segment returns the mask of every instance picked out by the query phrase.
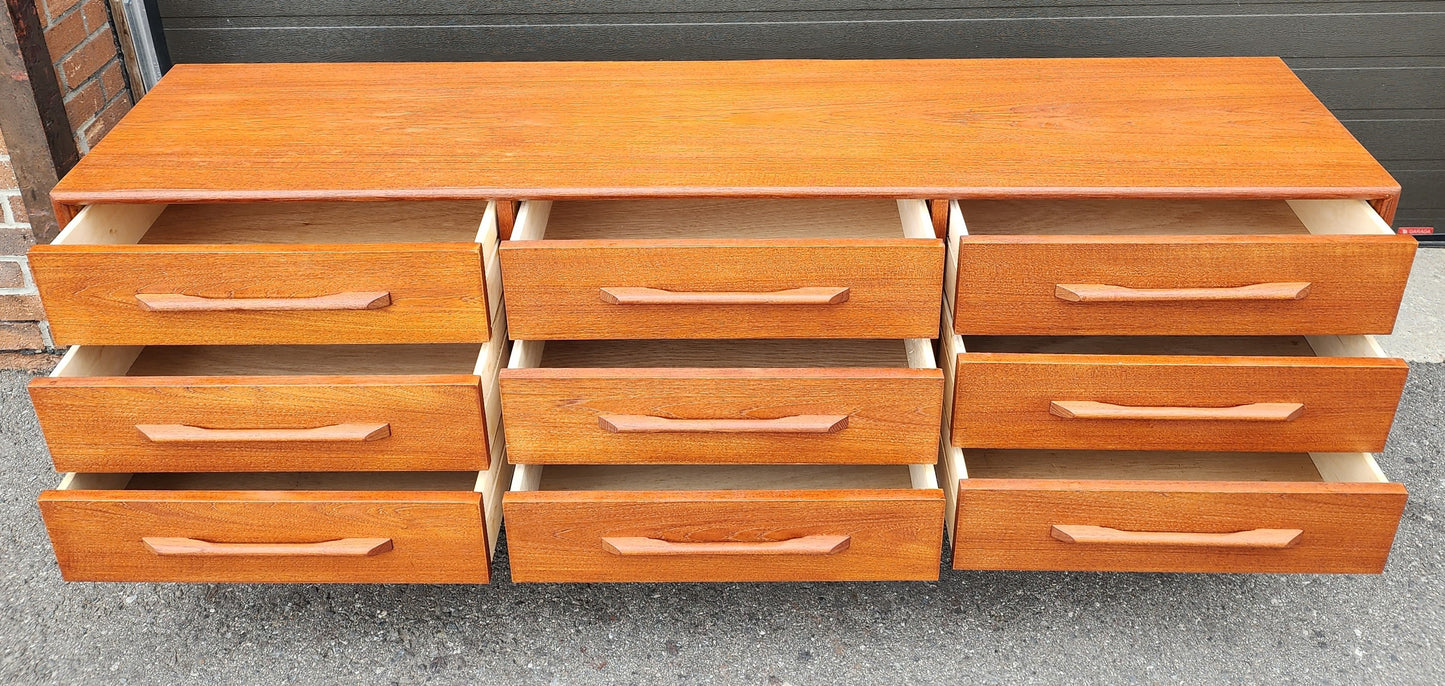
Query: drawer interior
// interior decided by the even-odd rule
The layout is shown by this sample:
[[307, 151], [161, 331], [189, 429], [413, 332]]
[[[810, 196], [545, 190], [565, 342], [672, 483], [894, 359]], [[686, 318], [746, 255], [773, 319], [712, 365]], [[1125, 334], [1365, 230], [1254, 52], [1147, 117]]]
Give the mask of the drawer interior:
[[939, 488], [931, 465], [695, 465], [548, 465], [517, 465], [512, 486], [512, 491], [699, 491], [722, 490], [802, 490]]
[[934, 238], [924, 201], [857, 198], [825, 199], [773, 199], [685, 198], [681, 199], [637, 199], [537, 202], [527, 203], [517, 223], [527, 228], [513, 234], [512, 239], [696, 239], [845, 238], [876, 239], [908, 237]]
[[488, 344], [416, 344], [407, 345], [157, 346], [77, 346], [72, 348], [50, 376], [55, 377], [87, 377], [241, 376], [346, 375], [388, 374], [393, 375], [480, 374]]
[[1048, 354], [1220, 356], [1319, 357], [1386, 357], [1372, 337], [1366, 336], [961, 336], [962, 349], [957, 352], [978, 353], [1025, 353]]
[[964, 235], [1043, 235], [1066, 236], [1095, 235], [1139, 236], [1150, 235], [1231, 235], [1386, 234], [1394, 233], [1363, 200], [1202, 200], [1180, 199], [1029, 199], [1021, 200], [959, 200], [960, 224], [955, 232]]
[[1282, 482], [1382, 482], [1387, 481], [1368, 453], [1244, 453], [1222, 452], [1131, 451], [1037, 450], [970, 450], [962, 451], [967, 477], [981, 479], [1147, 480]]
[[360, 244], [448, 242], [455, 243], [488, 243], [496, 222], [485, 221], [489, 207], [488, 201], [383, 201], [379, 202], [297, 202], [149, 205], [137, 204], [91, 205], [82, 210], [53, 241], [53, 245], [202, 244]]
[[540, 367], [563, 368], [731, 368], [910, 367], [907, 344], [904, 340], [826, 339], [812, 340], [784, 339], [744, 340], [607, 340], [528, 342], [541, 348]]

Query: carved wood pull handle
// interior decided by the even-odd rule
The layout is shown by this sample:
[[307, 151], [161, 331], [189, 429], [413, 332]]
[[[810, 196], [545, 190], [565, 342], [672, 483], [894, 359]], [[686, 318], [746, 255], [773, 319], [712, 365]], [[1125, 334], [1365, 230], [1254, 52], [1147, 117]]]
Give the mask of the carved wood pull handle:
[[1141, 289], [1101, 284], [1056, 284], [1055, 297], [1072, 302], [1198, 302], [1221, 301], [1275, 301], [1300, 300], [1308, 295], [1311, 284], [1307, 282], [1257, 283], [1238, 287]]
[[1091, 401], [1055, 401], [1050, 402], [1050, 413], [1056, 416], [1069, 419], [1176, 420], [1287, 422], [1299, 418], [1305, 409], [1302, 403], [1255, 403], [1229, 407], [1215, 407], [1127, 406]]
[[160, 443], [264, 442], [371, 442], [391, 436], [388, 423], [359, 423], [355, 424], [340, 424], [304, 429], [213, 429], [179, 424], [163, 425], [136, 425], [137, 429], [150, 441]]
[[603, 302], [621, 305], [826, 305], [845, 303], [849, 298], [851, 290], [847, 287], [808, 287], [768, 292], [689, 292], [673, 291], [651, 288], [623, 287], [605, 287], [600, 289], [600, 296]]
[[1288, 548], [1298, 544], [1304, 531], [1297, 529], [1257, 529], [1226, 533], [1154, 532], [1127, 531], [1099, 526], [1054, 524], [1051, 528], [1051, 537], [1067, 543], [1087, 544], [1142, 545], [1235, 548]]
[[320, 557], [368, 557], [382, 554], [393, 550], [392, 538], [349, 538], [310, 543], [219, 543], [190, 538], [172, 537], [145, 537], [141, 540], [154, 553], [161, 556], [201, 556], [206, 557], [229, 556], [297, 556]]
[[370, 310], [391, 306], [391, 293], [384, 291], [370, 292], [347, 292], [312, 297], [290, 298], [211, 298], [178, 294], [162, 294], [142, 293], [134, 295], [143, 310], [161, 312], [248, 311], [315, 311]]
[[850, 544], [850, 537], [845, 535], [810, 535], [779, 541], [741, 542], [676, 542], [644, 537], [602, 537], [602, 545], [607, 552], [621, 556], [675, 556], [698, 555], [832, 555], [847, 550]]
[[828, 434], [839, 432], [848, 426], [848, 415], [802, 415], [769, 419], [675, 419], [642, 415], [628, 415], [598, 414], [598, 423], [601, 428], [612, 433], [783, 433]]

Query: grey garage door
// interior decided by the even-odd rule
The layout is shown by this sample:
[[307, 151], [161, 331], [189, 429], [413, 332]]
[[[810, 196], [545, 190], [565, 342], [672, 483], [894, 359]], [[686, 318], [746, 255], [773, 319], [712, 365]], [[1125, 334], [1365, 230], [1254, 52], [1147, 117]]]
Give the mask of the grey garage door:
[[1262, 2], [1258, 0], [1205, 0], [1196, 2], [1105, 0], [780, 0], [158, 0], [166, 39], [173, 62], [670, 59], [1280, 55], [1405, 187], [1396, 225], [1433, 225], [1445, 230], [1445, 2]]

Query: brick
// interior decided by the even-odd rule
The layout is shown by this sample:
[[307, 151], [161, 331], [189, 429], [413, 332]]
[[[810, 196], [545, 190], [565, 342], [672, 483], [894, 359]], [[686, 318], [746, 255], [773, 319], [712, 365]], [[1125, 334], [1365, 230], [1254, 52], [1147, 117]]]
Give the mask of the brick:
[[45, 319], [44, 313], [39, 296], [34, 294], [27, 294], [23, 295], [0, 295], [0, 321], [40, 321]]
[[62, 57], [80, 45], [91, 32], [86, 29], [83, 16], [79, 13], [72, 13], [44, 31], [45, 38], [52, 62], [59, 62]]
[[25, 286], [23, 270], [17, 262], [4, 261], [0, 263], [0, 288], [19, 288]]
[[45, 15], [47, 19], [47, 24], [53, 23], [58, 18], [79, 4], [80, 0], [44, 0], [45, 11]]
[[104, 26], [109, 26], [110, 22], [108, 13], [106, 9], [104, 0], [87, 0], [83, 5], [79, 14], [83, 16], [86, 28], [92, 32]]
[[102, 109], [105, 103], [105, 98], [100, 81], [94, 80], [86, 83], [67, 97], [65, 107], [72, 130], [79, 131]]
[[29, 350], [44, 350], [44, 341], [38, 323], [34, 322], [0, 322], [0, 351]]
[[4, 192], [18, 190], [18, 183], [13, 170], [11, 161], [7, 158], [0, 161], [0, 192]]
[[41, 373], [48, 373], [57, 365], [61, 358], [61, 354], [35, 351], [37, 352], [0, 352], [0, 369], [7, 370], [17, 370]]
[[84, 132], [85, 141], [89, 146], [93, 146], [129, 111], [131, 104], [127, 97], [118, 97], [110, 102], [91, 125]]
[[29, 212], [24, 203], [22, 196], [18, 195], [13, 195], [5, 198], [9, 205], [11, 214], [15, 219], [16, 223], [30, 224]]
[[122, 61], [117, 60], [105, 68], [102, 72], [100, 79], [104, 92], [104, 97], [108, 100], [112, 99], [123, 94], [130, 100], [130, 93], [127, 87]]
[[0, 227], [0, 255], [23, 255], [34, 243], [33, 236], [29, 227]]
[[59, 66], [67, 87], [74, 90], [118, 56], [112, 32], [107, 28], [95, 33], [82, 45], [63, 60]]

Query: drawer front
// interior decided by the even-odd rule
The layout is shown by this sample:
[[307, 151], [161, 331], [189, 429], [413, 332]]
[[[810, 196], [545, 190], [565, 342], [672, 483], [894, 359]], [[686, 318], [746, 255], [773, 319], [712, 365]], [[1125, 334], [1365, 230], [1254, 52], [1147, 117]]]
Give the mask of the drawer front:
[[[1383, 570], [1406, 499], [1404, 487], [1390, 483], [1235, 483], [963, 479], [960, 483], [954, 539], [954, 566], [958, 569], [1170, 572], [1378, 573]], [[1142, 534], [1190, 534], [1185, 538]], [[1101, 527], [1124, 533], [1114, 534], [1091, 527]]]
[[958, 333], [985, 335], [1288, 335], [1390, 333], [1413, 261], [1415, 242], [1409, 236], [1288, 236], [1142, 237], [972, 236], [959, 239], [954, 328]]
[[502, 273], [507, 287], [508, 326], [514, 340], [696, 338], [935, 338], [942, 280], [943, 242], [925, 239], [721, 240], [508, 241], [501, 246]]
[[97, 491], [46, 491], [40, 495], [40, 506], [64, 579], [75, 581], [486, 583], [490, 576], [480, 494], [455, 492], [165, 491]]
[[641, 492], [508, 492], [503, 503], [513, 580], [521, 582], [934, 580], [938, 578], [941, 540], [942, 491], [935, 489], [902, 490]]
[[484, 290], [480, 246], [476, 244], [430, 244], [295, 246], [37, 246], [30, 251], [30, 262], [58, 344], [150, 345], [486, 342], [490, 337], [487, 296]]
[[488, 465], [487, 433], [478, 377], [467, 375], [413, 376], [386, 376], [41, 378], [31, 381], [30, 394], [57, 469], [63, 472], [338, 471], [482, 470]]
[[942, 371], [933, 369], [511, 369], [502, 371], [501, 387], [507, 432], [508, 459], [514, 463], [829, 463], [920, 464], [935, 461], [942, 400]]
[[1401, 360], [1364, 358], [1228, 357], [966, 353], [958, 355], [950, 438], [957, 447], [1128, 450], [1216, 450], [1272, 452], [1367, 452], [1383, 450], [1409, 369]]

